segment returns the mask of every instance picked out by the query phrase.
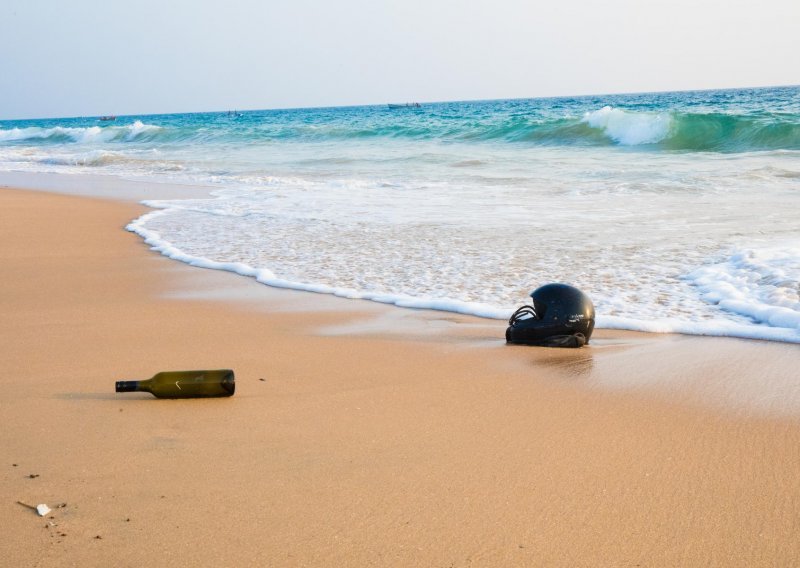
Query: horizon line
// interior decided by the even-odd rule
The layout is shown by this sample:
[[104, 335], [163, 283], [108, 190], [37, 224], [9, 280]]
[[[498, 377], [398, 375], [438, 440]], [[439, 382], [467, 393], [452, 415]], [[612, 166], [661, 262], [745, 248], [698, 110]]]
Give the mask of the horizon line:
[[[0, 122], [27, 121], [65, 119], [69, 120], [74, 119], [99, 118], [105, 116], [112, 116], [116, 118], [161, 116], [187, 114], [211, 114], [231, 112], [241, 112], [246, 113], [270, 111], [285, 111], [335, 109], [366, 107], [378, 107], [397, 103], [383, 102], [381, 103], [367, 103], [355, 104], [294, 106], [257, 108], [231, 108], [223, 110], [202, 110], [167, 112], [157, 112], [114, 114], [80, 115], [64, 116], [47, 116], [19, 118], [0, 118]], [[771, 85], [670, 90], [634, 91], [626, 91], [573, 95], [561, 95], [526, 97], [506, 97], [478, 99], [428, 100], [406, 101], [410, 103], [418, 103], [422, 105], [430, 105], [456, 103], [470, 103], [508, 101], [585, 98], [611, 96], [638, 95], [649, 95], [671, 93], [693, 93], [721, 91], [752, 90], [786, 88], [799, 88], [800, 84], [788, 84], [784, 85]]]

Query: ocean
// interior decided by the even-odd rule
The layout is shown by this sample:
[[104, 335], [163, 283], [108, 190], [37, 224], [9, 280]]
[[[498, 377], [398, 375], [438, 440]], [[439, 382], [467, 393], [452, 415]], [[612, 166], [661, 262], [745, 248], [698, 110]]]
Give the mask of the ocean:
[[800, 87], [769, 88], [514, 100], [431, 103], [402, 107], [376, 106], [132, 116], [102, 122], [98, 117], [0, 121], [0, 171], [104, 175], [156, 184], [181, 184], [210, 188], [210, 198], [149, 200], [151, 211], [128, 225], [160, 253], [194, 265], [233, 271], [269, 285], [371, 300], [409, 308], [438, 309], [504, 320], [538, 285], [563, 281], [584, 290], [596, 304], [597, 327], [800, 342]]

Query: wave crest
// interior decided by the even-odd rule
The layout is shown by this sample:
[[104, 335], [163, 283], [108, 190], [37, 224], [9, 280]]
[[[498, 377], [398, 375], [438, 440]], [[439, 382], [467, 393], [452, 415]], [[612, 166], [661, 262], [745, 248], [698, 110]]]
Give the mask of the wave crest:
[[796, 112], [702, 112], [697, 106], [691, 111], [662, 107], [657, 111], [639, 107], [627, 108], [597, 104], [593, 110], [574, 109], [561, 116], [545, 115], [535, 110], [513, 112], [479, 112], [470, 107], [463, 109], [460, 115], [452, 116], [433, 109], [400, 114], [390, 113], [342, 111], [341, 116], [328, 113], [309, 118], [308, 111], [294, 115], [255, 115], [237, 120], [235, 124], [219, 123], [213, 118], [205, 120], [191, 116], [180, 120], [168, 119], [162, 127], [137, 120], [126, 125], [49, 126], [23, 126], [0, 130], [0, 145], [52, 145], [73, 143], [92, 145], [132, 143], [175, 144], [266, 144], [289, 142], [364, 141], [368, 139], [427, 140], [450, 142], [525, 144], [535, 146], [642, 146], [651, 151], [746, 152], [755, 151], [800, 150], [800, 114]]
[[593, 128], [600, 129], [609, 137], [618, 143], [624, 145], [634, 145], [651, 144], [660, 142], [669, 136], [672, 125], [672, 118], [669, 114], [657, 113], [643, 113], [631, 112], [606, 106], [594, 112], [587, 112], [584, 116], [583, 121]]
[[37, 127], [14, 128], [7, 130], [0, 129], [0, 142], [43, 141], [49, 142], [100, 143], [116, 141], [132, 141], [145, 139], [163, 130], [162, 127], [143, 123], [137, 119], [133, 124], [122, 126], [116, 126], [66, 127], [58, 126], [47, 128]]

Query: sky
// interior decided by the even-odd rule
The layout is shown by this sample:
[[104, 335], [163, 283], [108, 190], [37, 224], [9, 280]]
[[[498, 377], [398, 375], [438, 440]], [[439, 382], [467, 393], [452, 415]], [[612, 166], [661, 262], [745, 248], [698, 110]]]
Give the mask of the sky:
[[800, 84], [800, 0], [457, 0], [120, 0], [0, 0], [0, 119], [212, 111], [509, 98], [786, 85]]

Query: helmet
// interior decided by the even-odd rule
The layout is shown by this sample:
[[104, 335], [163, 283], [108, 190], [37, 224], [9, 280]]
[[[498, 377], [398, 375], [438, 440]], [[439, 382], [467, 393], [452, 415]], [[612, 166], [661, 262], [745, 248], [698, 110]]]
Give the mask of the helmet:
[[511, 316], [506, 333], [507, 342], [537, 345], [570, 346], [578, 347], [589, 342], [595, 323], [595, 313], [593, 304], [587, 295], [578, 289], [565, 284], [555, 283], [545, 285], [531, 292], [533, 306], [526, 305], [521, 307]]

